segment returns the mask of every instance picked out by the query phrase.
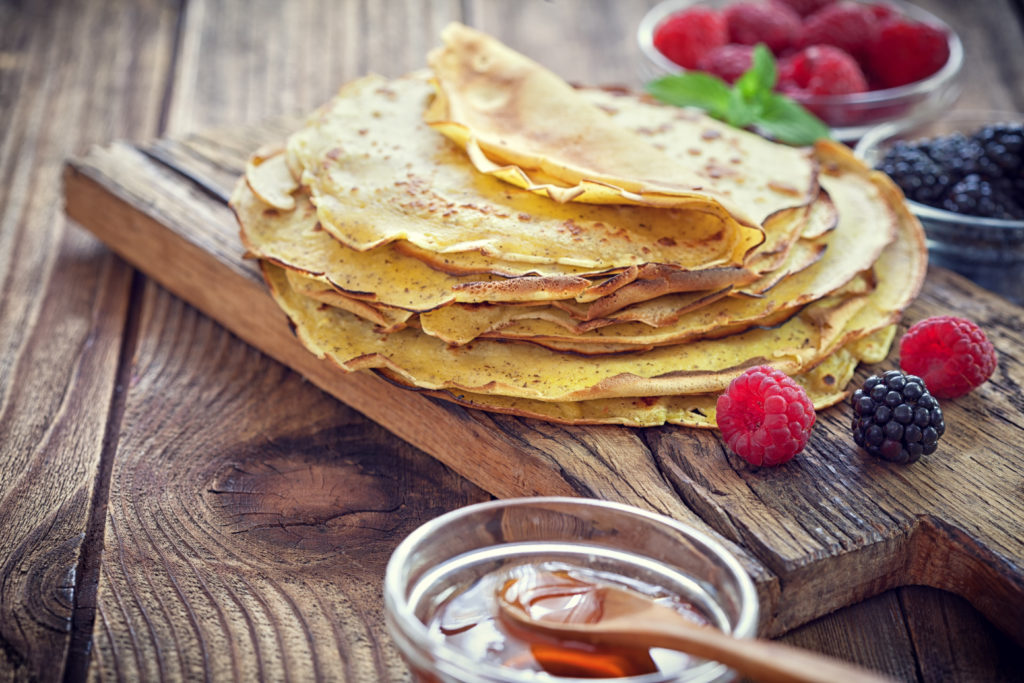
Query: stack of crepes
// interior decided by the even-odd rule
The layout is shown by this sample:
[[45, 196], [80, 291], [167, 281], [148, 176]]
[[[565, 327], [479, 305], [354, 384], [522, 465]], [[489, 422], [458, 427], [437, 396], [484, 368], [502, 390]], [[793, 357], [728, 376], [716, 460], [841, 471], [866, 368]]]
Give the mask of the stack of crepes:
[[818, 409], [840, 401], [859, 361], [876, 362], [887, 356], [896, 322], [919, 289], [927, 266], [923, 232], [890, 179], [865, 167], [843, 146], [825, 141], [812, 149], [783, 146], [688, 111], [626, 93], [573, 88], [549, 71], [484, 34], [453, 24], [443, 32], [443, 46], [429, 55], [430, 71], [392, 80], [370, 75], [347, 85], [280, 148], [254, 155], [232, 198], [247, 252], [260, 259], [269, 286], [306, 348], [347, 371], [372, 369], [396, 384], [475, 408], [570, 423], [715, 426], [715, 399], [734, 377], [754, 365], [772, 365], [800, 381]]

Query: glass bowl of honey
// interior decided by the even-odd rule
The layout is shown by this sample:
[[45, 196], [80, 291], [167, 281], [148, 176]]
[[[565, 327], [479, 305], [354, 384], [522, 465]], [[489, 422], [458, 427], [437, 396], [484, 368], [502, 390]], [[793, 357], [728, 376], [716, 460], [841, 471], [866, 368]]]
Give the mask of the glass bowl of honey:
[[753, 583], [736, 558], [710, 536], [671, 519], [633, 507], [592, 499], [538, 497], [492, 501], [455, 510], [419, 527], [396, 548], [387, 567], [384, 590], [388, 629], [417, 680], [471, 683], [547, 682], [562, 683], [603, 678], [643, 683], [730, 681], [737, 676], [726, 666], [679, 652], [657, 648], [589, 644], [544, 636], [518, 628], [500, 615], [499, 600], [512, 582], [524, 582], [571, 618], [585, 619], [601, 606], [585, 603], [601, 593], [585, 589], [608, 585], [636, 592], [655, 603], [670, 607], [695, 623], [708, 624], [739, 637], [756, 637], [759, 604]]

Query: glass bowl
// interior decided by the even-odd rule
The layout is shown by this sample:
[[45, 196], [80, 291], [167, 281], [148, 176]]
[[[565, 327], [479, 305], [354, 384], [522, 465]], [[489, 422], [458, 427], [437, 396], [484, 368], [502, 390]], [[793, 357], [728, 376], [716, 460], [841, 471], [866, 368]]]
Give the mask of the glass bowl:
[[[1024, 220], [1005, 220], [960, 214], [908, 200], [909, 207], [922, 223], [926, 233], [931, 263], [951, 269], [1019, 304], [1024, 304]], [[990, 123], [1024, 123], [1024, 113], [964, 110], [931, 122], [893, 123], [882, 125], [868, 132], [857, 144], [854, 152], [872, 166], [878, 166], [893, 143], [945, 136], [959, 132], [969, 136]]]
[[[794, 98], [813, 111], [831, 127], [833, 137], [848, 143], [857, 140], [873, 127], [885, 122], [908, 119], [925, 120], [936, 117], [949, 108], [960, 94], [959, 76], [964, 60], [964, 52], [960, 38], [946, 23], [921, 8], [899, 0], [880, 0], [877, 4], [884, 4], [917, 21], [942, 27], [948, 36], [949, 58], [941, 69], [925, 79], [898, 87], [844, 95], [798, 96]], [[648, 11], [638, 26], [637, 38], [643, 57], [641, 76], [645, 81], [669, 74], [685, 72], [684, 68], [676, 64], [655, 48], [653, 38], [656, 28], [670, 15], [698, 4], [717, 9], [723, 8], [738, 0], [665, 0]]]
[[[563, 683], [585, 680], [521, 670], [500, 664], [506, 656], [500, 637], [495, 645], [494, 606], [480, 599], [489, 618], [466, 614], [466, 597], [495, 596], [494, 587], [511, 572], [553, 562], [615, 575], [647, 585], [690, 603], [705, 619], [738, 637], [755, 637], [758, 621], [758, 599], [752, 582], [735, 557], [713, 538], [669, 518], [620, 504], [581, 498], [536, 497], [493, 501], [461, 508], [422, 525], [399, 545], [388, 562], [384, 587], [386, 618], [391, 635], [417, 680], [492, 683], [540, 680]], [[726, 681], [735, 679], [734, 672], [721, 664], [672, 653], [686, 660], [678, 670], [612, 679], [637, 683]], [[482, 634], [462, 640], [483, 646], [479, 649], [453, 646], [437, 626], [438, 616], [449, 609], [470, 626], [460, 625], [459, 635], [478, 628]], [[498, 663], [483, 655], [485, 649], [497, 653]]]

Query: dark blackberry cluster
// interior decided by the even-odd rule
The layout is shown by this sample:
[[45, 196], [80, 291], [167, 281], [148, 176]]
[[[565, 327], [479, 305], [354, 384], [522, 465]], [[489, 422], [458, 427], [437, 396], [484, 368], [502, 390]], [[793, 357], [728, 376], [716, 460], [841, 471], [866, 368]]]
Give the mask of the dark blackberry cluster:
[[897, 369], [868, 378], [861, 389], [856, 390], [851, 398], [854, 412], [852, 423], [854, 441], [871, 455], [902, 464], [916, 462], [922, 455], [934, 454], [939, 439], [945, 431], [943, 415], [937, 400], [928, 392], [922, 379], [914, 375], [907, 375]]
[[878, 167], [898, 184], [909, 199], [934, 207], [969, 215], [1005, 219], [1024, 219], [1024, 124], [990, 124], [969, 137], [959, 132], [950, 136], [909, 142], [899, 142], [892, 146]]

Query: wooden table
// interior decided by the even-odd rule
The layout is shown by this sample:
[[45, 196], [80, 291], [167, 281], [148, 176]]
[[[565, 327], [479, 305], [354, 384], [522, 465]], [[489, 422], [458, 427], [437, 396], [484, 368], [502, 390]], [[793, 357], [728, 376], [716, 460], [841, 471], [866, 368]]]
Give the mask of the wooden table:
[[[103, 0], [36, 2], [8, 0], [0, 4], [0, 373], [0, 672], [4, 679], [187, 678], [402, 680], [408, 676], [383, 627], [380, 581], [392, 547], [418, 524], [449, 509], [490, 498], [488, 494], [251, 348], [132, 269], [64, 217], [60, 179], [64, 158], [119, 138], [140, 139], [301, 114], [327, 99], [339, 84], [371, 70], [393, 76], [421, 66], [443, 25], [456, 19], [482, 28], [536, 57], [573, 82], [639, 85], [633, 29], [650, 2], [355, 1]], [[905, 680], [1006, 680], [1020, 677], [1024, 651], [959, 597], [931, 589], [905, 586], [837, 612], [784, 635], [786, 641], [849, 659]], [[1007, 0], [978, 3], [922, 1], [958, 28], [967, 47], [964, 93], [957, 106], [1024, 110], [1023, 6]]]

